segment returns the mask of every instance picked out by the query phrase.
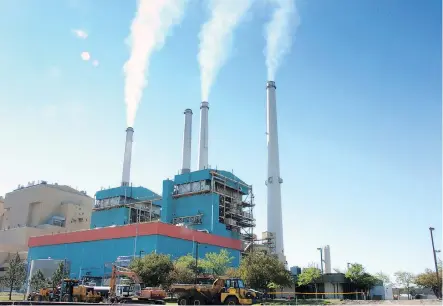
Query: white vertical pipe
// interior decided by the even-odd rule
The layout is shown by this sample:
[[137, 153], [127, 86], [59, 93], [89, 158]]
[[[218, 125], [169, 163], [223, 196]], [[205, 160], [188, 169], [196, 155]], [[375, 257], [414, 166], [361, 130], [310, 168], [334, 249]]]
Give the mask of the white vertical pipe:
[[208, 168], [208, 117], [209, 103], [203, 100], [200, 107], [200, 130], [199, 147], [199, 151], [198, 160], [199, 170]]
[[181, 173], [189, 173], [191, 168], [191, 159], [192, 137], [192, 116], [193, 114], [191, 109], [187, 109], [184, 111], [185, 119], [184, 128], [183, 141], [182, 162], [182, 166]]
[[125, 148], [123, 165], [122, 178], [122, 186], [128, 186], [130, 182], [130, 170], [131, 166], [132, 146], [134, 129], [132, 127], [128, 127], [126, 130], [126, 135]]
[[281, 188], [280, 184], [284, 181], [280, 177], [279, 154], [278, 138], [277, 119], [276, 94], [276, 87], [274, 81], [267, 81], [267, 138], [268, 158], [267, 179], [266, 183], [267, 187], [267, 223], [268, 231], [274, 233], [275, 237], [275, 251], [281, 261], [285, 262], [284, 252], [282, 216], [281, 193]]
[[330, 247], [329, 245], [328, 245], [324, 247], [324, 253], [325, 273], [332, 273], [331, 264]]
[[29, 267], [27, 278], [27, 285], [26, 296], [27, 296], [32, 292], [31, 279], [34, 273], [34, 265], [35, 261], [33, 260], [31, 260]]

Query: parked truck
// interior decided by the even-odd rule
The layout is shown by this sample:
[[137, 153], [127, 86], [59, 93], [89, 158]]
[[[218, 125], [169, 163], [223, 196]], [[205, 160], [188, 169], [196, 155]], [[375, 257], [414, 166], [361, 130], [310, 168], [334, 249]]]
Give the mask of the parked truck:
[[170, 291], [177, 296], [179, 305], [205, 305], [211, 304], [240, 305], [252, 305], [256, 295], [252, 290], [245, 288], [243, 280], [238, 278], [220, 277], [214, 281], [212, 285], [204, 284], [172, 284]]
[[[166, 296], [166, 291], [160, 288], [148, 287], [144, 288], [140, 278], [136, 273], [126, 268], [113, 265], [110, 283], [109, 297], [108, 298], [110, 302], [134, 303], [157, 304], [165, 304], [164, 299]], [[117, 284], [117, 280], [119, 276], [123, 276], [129, 278], [131, 282], [130, 284]]]

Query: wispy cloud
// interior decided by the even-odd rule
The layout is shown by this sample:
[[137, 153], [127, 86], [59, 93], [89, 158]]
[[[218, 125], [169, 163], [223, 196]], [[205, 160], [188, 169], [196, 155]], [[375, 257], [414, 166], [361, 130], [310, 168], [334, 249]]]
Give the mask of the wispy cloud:
[[99, 61], [97, 60], [93, 60], [92, 64], [94, 67], [98, 67], [99, 65]]
[[82, 60], [87, 61], [89, 61], [91, 57], [89, 52], [85, 51], [86, 52], [82, 52], [81, 55]]
[[86, 39], [88, 37], [88, 33], [86, 31], [79, 29], [73, 29], [72, 32], [75, 36], [82, 39]]

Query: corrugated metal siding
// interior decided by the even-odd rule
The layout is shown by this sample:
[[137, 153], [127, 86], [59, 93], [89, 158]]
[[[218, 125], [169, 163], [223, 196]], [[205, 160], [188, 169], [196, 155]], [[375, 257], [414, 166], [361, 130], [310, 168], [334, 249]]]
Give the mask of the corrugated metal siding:
[[[172, 258], [173, 259], [190, 254], [195, 255], [195, 243], [192, 241], [174, 239], [169, 237], [159, 236], [157, 247], [157, 252], [165, 254], [171, 254]], [[230, 254], [230, 256], [234, 257], [232, 264], [233, 267], [238, 267], [240, 260], [240, 251], [238, 250], [216, 246], [209, 244], [199, 243], [198, 252], [199, 258], [204, 258], [206, 253], [215, 252], [220, 252], [221, 249], [226, 249]]]
[[[175, 174], [174, 181], [175, 184], [182, 184], [199, 181], [206, 180], [210, 180], [212, 176], [210, 172], [212, 171], [217, 172], [222, 175], [235, 181], [246, 184], [236, 176], [230, 172], [222, 170], [208, 169], [203, 169], [205, 170], [200, 170], [188, 173], [176, 175]], [[237, 188], [240, 187], [243, 192], [247, 193], [246, 188], [233, 183], [229, 181], [227, 184], [233, 188]]]
[[70, 277], [77, 278], [82, 275], [90, 274], [92, 276], [102, 276], [111, 272], [111, 268], [110, 264], [116, 260], [118, 256], [129, 256], [138, 255], [141, 249], [148, 254], [156, 249], [158, 235], [146, 236], [137, 237], [137, 243], [135, 243], [135, 237], [118, 239], [92, 241], [77, 243], [63, 244], [34, 247], [30, 248], [28, 256], [32, 259], [42, 259], [50, 257], [53, 259], [66, 259], [70, 261], [71, 265]]
[[114, 225], [120, 226], [128, 224], [129, 212], [129, 207], [121, 207], [119, 208], [115, 208], [107, 210], [99, 210], [93, 211], [91, 218], [91, 228], [103, 227], [107, 226]]
[[114, 197], [123, 196], [133, 198], [139, 200], [149, 200], [158, 198], [161, 196], [144, 187], [119, 186], [121, 187], [118, 187], [97, 191], [95, 195], [96, 200], [100, 200]]
[[[45, 259], [49, 257], [62, 260], [67, 258], [71, 265], [70, 277], [74, 278], [78, 278], [83, 275], [98, 276], [108, 275], [111, 270], [111, 263], [116, 261], [118, 256], [138, 256], [142, 250], [145, 255], [154, 251], [158, 253], [171, 255], [172, 260], [184, 255], [191, 254], [195, 255], [195, 243], [191, 241], [156, 235], [150, 236], [139, 236], [137, 237], [94, 241], [66, 244], [52, 245], [33, 247], [29, 249], [29, 258], [33, 259]], [[204, 258], [205, 254], [209, 252], [218, 252], [223, 248], [218, 246], [202, 243], [199, 246], [199, 258]], [[240, 251], [228, 248], [226, 248], [234, 259], [232, 263], [232, 267], [238, 267], [240, 260]]]
[[238, 239], [238, 234], [226, 229], [226, 225], [219, 222], [219, 194], [202, 194], [198, 195], [188, 196], [172, 199], [168, 201], [170, 217], [167, 222], [172, 222], [173, 217], [193, 216], [199, 214], [203, 214], [202, 220], [202, 224], [198, 225], [192, 225], [192, 228], [198, 230], [207, 230], [212, 234], [235, 239]]

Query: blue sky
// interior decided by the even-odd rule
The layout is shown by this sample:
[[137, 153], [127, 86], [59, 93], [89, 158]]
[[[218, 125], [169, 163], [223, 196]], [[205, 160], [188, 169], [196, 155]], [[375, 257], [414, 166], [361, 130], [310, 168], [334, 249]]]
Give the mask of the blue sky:
[[[347, 262], [360, 262], [371, 272], [383, 271], [392, 274], [400, 269], [417, 273], [433, 265], [428, 226], [435, 226], [437, 249], [441, 246], [442, 230], [441, 191], [441, 83], [441, 1], [397, 0], [338, 0], [334, 1], [304, 0], [297, 3], [301, 20], [292, 48], [276, 75], [283, 205], [286, 255], [290, 265], [304, 266], [319, 259], [317, 247], [330, 244], [333, 268], [345, 268]], [[136, 6], [136, 1], [83, 0], [50, 0], [44, 1], [6, 0], [0, 2], [0, 107], [1, 121], [0, 195], [10, 191], [20, 184], [42, 179], [84, 189], [92, 194], [101, 187], [115, 186], [120, 183], [125, 131], [124, 81], [122, 67], [130, 53], [125, 41]], [[218, 75], [211, 92], [209, 164], [231, 171], [255, 187], [257, 233], [266, 229], [266, 129], [265, 98], [266, 69], [263, 52], [264, 47], [263, 26], [269, 19], [270, 13], [263, 1], [257, 1], [234, 33], [234, 46], [229, 59]], [[163, 49], [152, 56], [148, 80], [135, 122], [132, 181], [160, 193], [162, 181], [178, 172], [180, 166], [184, 108], [194, 110], [192, 168], [196, 169], [200, 92], [199, 70], [197, 60], [199, 29], [207, 17], [202, 1], [193, 0], [189, 3], [182, 23], [174, 28]], [[97, 67], [79, 58], [82, 51], [88, 51], [101, 64]], [[88, 39], [77, 39], [71, 29], [84, 29], [88, 34]]]

